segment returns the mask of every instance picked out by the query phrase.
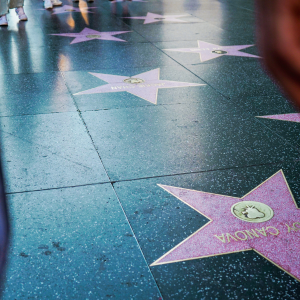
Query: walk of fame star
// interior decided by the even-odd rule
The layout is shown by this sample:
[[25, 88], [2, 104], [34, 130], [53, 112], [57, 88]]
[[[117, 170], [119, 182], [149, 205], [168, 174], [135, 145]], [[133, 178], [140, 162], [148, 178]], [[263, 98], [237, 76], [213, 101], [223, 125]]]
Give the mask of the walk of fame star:
[[144, 20], [144, 23], [142, 24], [146, 24], [153, 23], [162, 21], [175, 22], [187, 22], [179, 19], [177, 18], [191, 16], [189, 15], [161, 15], [148, 12], [146, 16], [129, 17], [125, 17], [123, 18], [134, 19], [139, 19]]
[[210, 220], [209, 222], [152, 264], [152, 266], [200, 258], [250, 250], [255, 251], [292, 276], [300, 281], [300, 262], [299, 257], [300, 235], [300, 212], [298, 208], [282, 171], [280, 170], [268, 179], [241, 198], [215, 194], [163, 185], [159, 186]]
[[300, 123], [300, 113], [292, 113], [288, 114], [273, 115], [261, 116], [256, 116], [259, 118], [264, 118], [278, 120], [294, 122]]
[[[51, 14], [59, 14], [71, 12], [81, 12], [88, 13], [92, 13], [94, 12], [90, 12], [89, 9], [98, 8], [96, 7], [86, 7], [78, 8], [68, 5], [63, 5], [63, 6], [56, 8], [53, 9], [53, 13]], [[43, 9], [41, 10], [45, 10], [47, 9]]]
[[191, 53], [195, 53], [199, 54], [201, 63], [202, 62], [207, 61], [224, 55], [231, 56], [252, 57], [257, 58], [261, 58], [258, 56], [239, 51], [240, 50], [250, 47], [255, 45], [247, 45], [225, 46], [221, 46], [205, 42], [198, 40], [198, 47], [196, 48], [185, 48], [163, 49], [169, 51], [182, 52]]
[[105, 40], [116, 41], [121, 42], [125, 42], [127, 41], [114, 37], [114, 35], [126, 33], [130, 32], [132, 31], [124, 31], [104, 32], [100, 32], [92, 29], [86, 28], [84, 28], [81, 32], [77, 33], [70, 33], [54, 34], [50, 34], [52, 35], [70, 37], [74, 37], [75, 39], [69, 44], [72, 44], [89, 41], [94, 39]]
[[97, 73], [89, 73], [94, 76], [100, 79], [107, 82], [108, 84], [77, 93], [75, 95], [91, 94], [102, 93], [107, 93], [120, 92], [125, 91], [152, 103], [155, 104], [157, 103], [157, 99], [158, 89], [163, 88], [190, 87], [188, 86], [202, 86], [206, 84], [191, 83], [163, 80], [159, 80], [160, 72], [160, 68], [132, 76], [121, 76], [105, 74]]

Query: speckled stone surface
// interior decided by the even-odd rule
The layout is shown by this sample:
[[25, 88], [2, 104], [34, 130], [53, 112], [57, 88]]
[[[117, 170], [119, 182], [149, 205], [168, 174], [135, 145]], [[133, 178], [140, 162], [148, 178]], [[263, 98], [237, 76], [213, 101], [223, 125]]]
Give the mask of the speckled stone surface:
[[159, 299], [160, 293], [145, 261], [117, 198], [110, 184], [61, 189], [11, 195], [9, 199], [13, 234], [10, 251], [10, 257], [8, 265], [6, 288], [3, 295], [3, 299]]
[[4, 117], [0, 118], [1, 126], [1, 134], [3, 152], [2, 157], [4, 169], [6, 176], [7, 192], [19, 192], [73, 186], [93, 183], [108, 182], [109, 179], [93, 145], [87, 134], [83, 123], [77, 113], [62, 113], [60, 114], [43, 114], [22, 116]]
[[[110, 178], [114, 181], [204, 171], [234, 167], [238, 167], [282, 161], [290, 157], [299, 158], [299, 150], [286, 142], [257, 121], [255, 117], [249, 117], [240, 113], [231, 106], [229, 110], [227, 104], [216, 100], [199, 103], [188, 103], [163, 106], [152, 106], [83, 112], [82, 115], [104, 164]], [[201, 86], [192, 88], [201, 89]]]
[[76, 111], [76, 107], [64, 81], [62, 75], [58, 72], [49, 72], [45, 73], [37, 73], [6, 75], [0, 75], [1, 79], [0, 100], [0, 116], [9, 116], [28, 115], [43, 114], [61, 112]]
[[[300, 170], [300, 131], [299, 114], [261, 68], [255, 37], [254, 2], [249, 0], [147, 0], [119, 1], [97, 0], [93, 2], [64, 0], [61, 7], [45, 10], [41, 0], [24, 0], [28, 22], [20, 22], [13, 9], [8, 15], [8, 27], [0, 27], [0, 138], [12, 233], [6, 274], [3, 278], [1, 295], [4, 300], [49, 299], [96, 300], [100, 299], [137, 300], [299, 300], [300, 290], [299, 242]], [[275, 215], [261, 223], [247, 222], [241, 218], [264, 218], [271, 211], [254, 205], [267, 204]], [[240, 220], [230, 211], [236, 204], [251, 198], [252, 202], [239, 213]]]

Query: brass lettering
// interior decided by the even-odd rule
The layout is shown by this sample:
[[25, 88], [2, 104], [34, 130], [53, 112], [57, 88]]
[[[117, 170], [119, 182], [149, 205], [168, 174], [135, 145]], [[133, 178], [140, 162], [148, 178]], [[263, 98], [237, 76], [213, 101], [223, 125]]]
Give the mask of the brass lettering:
[[299, 222], [295, 222], [294, 224], [293, 222], [293, 228], [294, 226], [295, 230], [300, 230], [300, 227], [295, 226], [297, 225], [300, 226], [300, 223]]
[[224, 243], [226, 243], [225, 237], [223, 233], [221, 236], [215, 235], [214, 236], [218, 238], [218, 239]]
[[298, 222], [294, 222], [296, 223], [293, 223], [292, 227], [287, 224], [284, 224], [287, 226], [288, 232], [289, 233], [292, 231], [296, 231], [300, 230], [300, 227], [295, 226], [298, 225], [300, 225], [300, 223]]
[[[235, 231], [235, 236], [239, 239], [243, 241], [247, 240], [248, 238], [247, 234], [245, 232], [241, 231], [237, 231], [236, 233]], [[237, 235], [240, 233], [243, 234], [243, 238]]]
[[294, 231], [296, 229], [291, 228], [288, 224], [284, 224], [286, 225], [288, 229], [288, 233], [292, 232], [290, 231], [293, 230]]
[[250, 238], [251, 239], [253, 239], [255, 237], [261, 237], [254, 231], [256, 230], [252, 229], [250, 230], [252, 231], [246, 230], [245, 231], [248, 235]]
[[226, 238], [227, 236], [228, 243], [230, 243], [230, 238], [231, 238], [236, 241], [239, 241], [237, 239], [230, 234], [228, 233], [226, 233]]
[[[154, 84], [140, 84], [136, 86], [140, 88], [149, 87], [156, 87], [163, 86], [166, 84], [164, 83], [158, 83]], [[133, 87], [135, 87], [134, 85]]]
[[[270, 226], [265, 229], [267, 230], [269, 234], [274, 235], [278, 235], [280, 233], [278, 229], [272, 226]], [[275, 230], [275, 233], [273, 233], [268, 230], [270, 228], [271, 228]]]
[[265, 229], [263, 226], [262, 229], [257, 229], [255, 230], [261, 234], [261, 235], [266, 236], [267, 236], [267, 232], [266, 234]]

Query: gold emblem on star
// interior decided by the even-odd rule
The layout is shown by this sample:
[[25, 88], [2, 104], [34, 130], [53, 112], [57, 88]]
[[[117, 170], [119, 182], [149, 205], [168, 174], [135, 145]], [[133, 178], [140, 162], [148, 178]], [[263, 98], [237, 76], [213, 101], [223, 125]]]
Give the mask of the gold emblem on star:
[[233, 215], [239, 219], [247, 222], [258, 223], [265, 222], [271, 219], [274, 215], [272, 208], [267, 205], [266, 204], [254, 201], [242, 201], [237, 203], [236, 203], [231, 207], [231, 211]]
[[90, 35], [86, 35], [86, 37], [91, 39], [96, 38], [100, 38], [101, 36], [100, 35], [92, 34]]
[[126, 82], [124, 83], [136, 84], [143, 83], [144, 81], [143, 79], [135, 78], [128, 78], [122, 81]]
[[76, 11], [73, 9], [64, 9], [66, 10], [64, 11], [71, 12]]
[[212, 53], [217, 54], [226, 54], [227, 52], [228, 51], [220, 50], [213, 50]]

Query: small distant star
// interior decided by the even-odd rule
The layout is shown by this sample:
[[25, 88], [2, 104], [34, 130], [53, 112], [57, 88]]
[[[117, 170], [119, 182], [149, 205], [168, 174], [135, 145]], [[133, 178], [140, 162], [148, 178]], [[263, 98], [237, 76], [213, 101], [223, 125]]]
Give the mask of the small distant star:
[[70, 33], [54, 34], [50, 34], [52, 35], [70, 37], [74, 37], [74, 38], [70, 44], [72, 44], [89, 41], [95, 39], [102, 40], [106, 40], [122, 42], [126, 42], [126, 41], [116, 37], [114, 37], [114, 35], [126, 33], [131, 32], [129, 31], [123, 31], [103, 32], [98, 31], [88, 28], [84, 28], [81, 32], [77, 33]]
[[189, 15], [161, 15], [148, 12], [146, 16], [129, 17], [125, 17], [123, 18], [134, 19], [139, 19], [144, 20], [144, 23], [142, 24], [146, 24], [153, 23], [162, 21], [175, 22], [187, 22], [179, 19], [177, 18], [191, 16]]
[[222, 46], [209, 43], [198, 40], [198, 47], [196, 48], [185, 48], [163, 49], [169, 51], [181, 52], [192, 53], [196, 53], [200, 55], [200, 61], [202, 62], [206, 61], [222, 56], [235, 56], [248, 57], [261, 58], [258, 56], [239, 51], [240, 50], [250, 47], [255, 45], [244, 45], [226, 46]]

